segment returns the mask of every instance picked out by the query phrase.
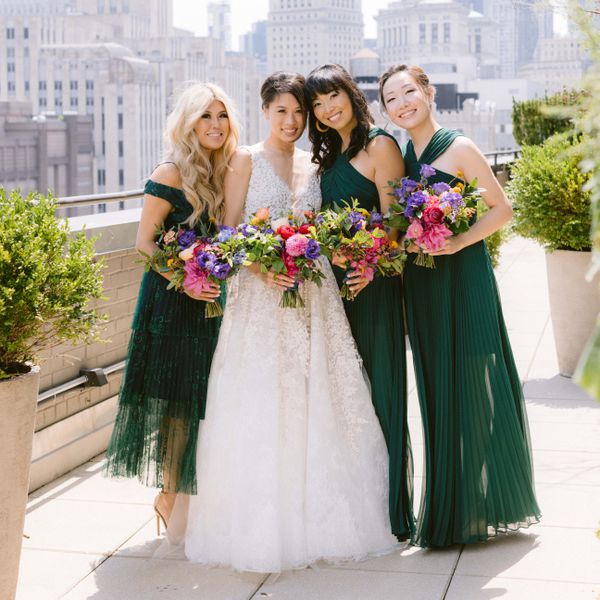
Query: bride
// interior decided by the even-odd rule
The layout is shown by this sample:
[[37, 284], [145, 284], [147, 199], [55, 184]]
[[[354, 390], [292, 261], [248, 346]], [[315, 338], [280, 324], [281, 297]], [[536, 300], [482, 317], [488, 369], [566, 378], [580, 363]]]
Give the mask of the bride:
[[[208, 388], [206, 417], [200, 426], [197, 453], [197, 495], [190, 497], [185, 534], [185, 554], [190, 560], [208, 565], [230, 566], [241, 571], [275, 572], [304, 567], [321, 559], [332, 561], [354, 560], [391, 551], [396, 545], [388, 517], [388, 460], [385, 442], [372, 406], [369, 391], [329, 263], [322, 258], [322, 267], [326, 275], [322, 288], [308, 282], [300, 285], [305, 308], [278, 308], [282, 292], [295, 283], [288, 276], [245, 269], [228, 290], [227, 305], [214, 358]], [[225, 183], [226, 224], [235, 226], [260, 208], [268, 207], [274, 219], [290, 212], [321, 208], [319, 181], [308, 154], [294, 147], [307, 122], [302, 75], [278, 72], [267, 78], [261, 89], [263, 108], [270, 130], [266, 141], [237, 151]]]

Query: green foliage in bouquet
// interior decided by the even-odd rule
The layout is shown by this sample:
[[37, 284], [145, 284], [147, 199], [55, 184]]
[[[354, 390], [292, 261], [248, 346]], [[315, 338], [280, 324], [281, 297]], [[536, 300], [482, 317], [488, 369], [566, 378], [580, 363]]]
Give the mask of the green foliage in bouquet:
[[578, 167], [583, 157], [582, 153], [585, 136], [562, 133], [553, 136], [539, 146], [525, 146], [522, 150], [522, 155], [514, 164], [512, 170], [512, 178], [507, 187], [507, 193], [513, 204], [514, 215], [512, 229], [517, 234], [537, 241], [549, 251], [561, 249], [581, 251], [590, 250], [590, 192], [583, 189], [590, 177]]
[[565, 114], [564, 107], [577, 107], [585, 97], [586, 93], [578, 90], [568, 91], [564, 90], [555, 94], [539, 99], [520, 101], [513, 100], [512, 118], [513, 126], [513, 135], [518, 144], [522, 146], [531, 145], [540, 145], [547, 139], [559, 132], [574, 131], [574, 114]]
[[0, 380], [29, 370], [25, 362], [35, 359], [37, 352], [65, 340], [76, 341], [97, 339], [99, 323], [103, 320], [90, 306], [90, 300], [100, 298], [102, 294], [101, 263], [94, 259], [93, 240], [86, 239], [85, 234], [70, 235], [67, 222], [56, 218], [56, 201], [51, 197], [31, 194], [25, 199], [17, 189], [9, 194], [0, 187]]

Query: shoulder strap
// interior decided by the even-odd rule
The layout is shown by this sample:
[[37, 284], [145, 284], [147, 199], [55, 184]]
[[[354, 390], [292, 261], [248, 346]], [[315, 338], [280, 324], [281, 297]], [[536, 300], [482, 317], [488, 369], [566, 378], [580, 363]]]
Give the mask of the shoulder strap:
[[438, 157], [442, 155], [456, 138], [463, 135], [465, 135], [456, 130], [441, 128], [435, 132], [428, 144], [419, 160], [420, 163], [430, 164], [435, 161]]
[[383, 135], [393, 140], [398, 148], [400, 149], [399, 144], [395, 137], [390, 133], [379, 127], [375, 127], [370, 129], [368, 133], [368, 137], [369, 141], [381, 135]]

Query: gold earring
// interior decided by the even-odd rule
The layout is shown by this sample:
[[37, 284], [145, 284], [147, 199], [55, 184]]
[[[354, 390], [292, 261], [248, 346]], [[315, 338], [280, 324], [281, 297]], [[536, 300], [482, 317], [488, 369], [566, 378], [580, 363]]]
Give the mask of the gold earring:
[[315, 119], [315, 126], [317, 130], [321, 133], [326, 133], [328, 130], [329, 132], [329, 127], [325, 126], [326, 127], [322, 128], [322, 125], [319, 120]]

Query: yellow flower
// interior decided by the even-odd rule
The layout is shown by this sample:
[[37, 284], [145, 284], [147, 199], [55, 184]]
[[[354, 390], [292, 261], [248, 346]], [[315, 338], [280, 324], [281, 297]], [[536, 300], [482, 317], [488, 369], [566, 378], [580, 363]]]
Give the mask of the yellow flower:
[[397, 242], [393, 240], [390, 241], [390, 246], [392, 249], [396, 249], [399, 246]]
[[367, 218], [369, 217], [369, 213], [366, 209], [362, 208], [357, 208], [356, 211], [357, 212], [361, 214], [365, 217]]
[[259, 225], [260, 221], [260, 218], [259, 220], [256, 216], [252, 218], [251, 223], [251, 224], [255, 226]]
[[167, 266], [170, 268], [174, 262], [174, 259], [173, 258], [169, 258], [167, 262]]
[[454, 192], [460, 193], [462, 192], [464, 188], [464, 184], [460, 183], [457, 183], [453, 189]]
[[458, 170], [457, 173], [457, 177], [461, 179], [464, 179], [464, 174], [462, 170]]

